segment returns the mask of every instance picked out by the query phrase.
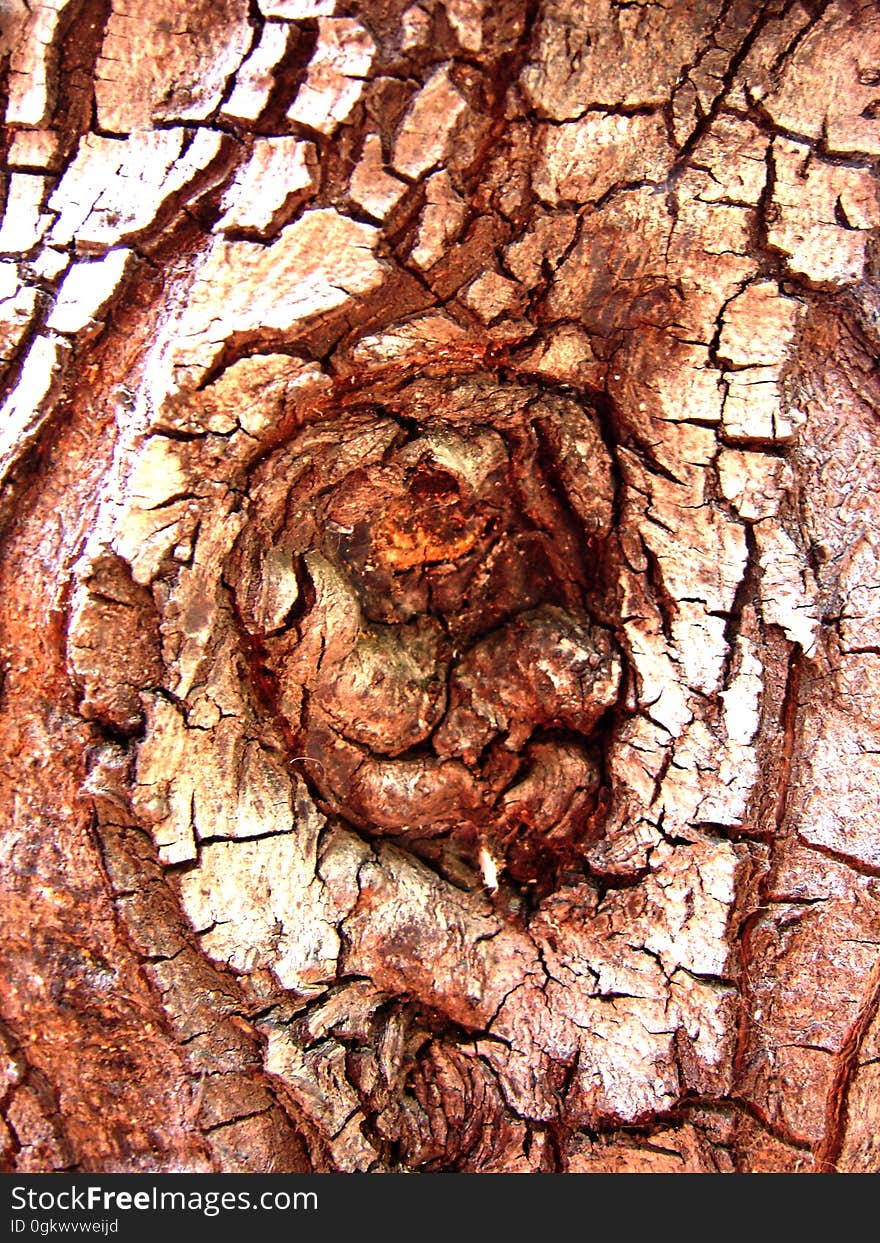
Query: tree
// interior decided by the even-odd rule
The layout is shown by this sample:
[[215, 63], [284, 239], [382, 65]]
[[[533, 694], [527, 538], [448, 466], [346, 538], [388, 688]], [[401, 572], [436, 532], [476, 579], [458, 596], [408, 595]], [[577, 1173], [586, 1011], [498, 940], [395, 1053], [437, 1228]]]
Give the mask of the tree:
[[612, 0], [454, 0], [335, 6], [333, 0], [66, 0], [17, 2], [1, 35], [6, 101], [2, 285], [2, 711], [4, 1158], [8, 1170], [868, 1170], [877, 1169], [880, 583], [876, 158], [880, 152], [880, 13], [858, 0], [615, 4]]

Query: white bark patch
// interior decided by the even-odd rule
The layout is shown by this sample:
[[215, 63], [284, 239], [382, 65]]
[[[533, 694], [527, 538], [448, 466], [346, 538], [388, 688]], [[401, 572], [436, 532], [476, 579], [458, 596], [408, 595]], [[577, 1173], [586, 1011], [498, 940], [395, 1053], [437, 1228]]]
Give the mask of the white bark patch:
[[[670, 733], [664, 726], [643, 715], [627, 723], [621, 731], [609, 754], [609, 770], [622, 806], [631, 798], [634, 806], [649, 809], [655, 796], [657, 779], [670, 748]], [[648, 848], [656, 844], [657, 829], [639, 820], [634, 827], [627, 824], [623, 831], [641, 860]], [[619, 856], [620, 825], [612, 821], [605, 841], [594, 849], [595, 857]], [[625, 864], [633, 851], [627, 846], [621, 860]], [[646, 710], [654, 713], [653, 705]]]
[[[773, 146], [773, 156], [776, 173], [773, 201], [778, 213], [768, 228], [768, 241], [785, 255], [790, 269], [820, 284], [847, 285], [860, 280], [863, 274], [870, 230], [880, 225], [880, 212], [875, 175], [867, 169], [843, 167], [820, 162], [806, 145], [786, 139], [776, 139]], [[839, 224], [838, 211], [843, 213], [847, 225]]]
[[190, 745], [186, 762], [199, 772], [193, 800], [193, 823], [198, 840], [212, 840], [220, 838], [246, 839], [291, 831], [292, 813], [292, 792], [290, 779], [278, 761], [245, 735], [241, 722], [222, 718], [213, 725], [209, 746]]
[[415, 97], [401, 123], [394, 145], [392, 165], [399, 172], [415, 180], [436, 165], [441, 164], [448, 154], [455, 129], [467, 110], [467, 104], [450, 77], [450, 69], [448, 63], [435, 70]]
[[598, 1113], [628, 1120], [653, 1109], [674, 1103], [681, 1088], [671, 1052], [675, 1023], [664, 997], [642, 987], [636, 995], [604, 999], [597, 995], [594, 977], [565, 972], [560, 980], [551, 979], [544, 989], [527, 985], [515, 991], [504, 1003], [492, 1026], [492, 1033], [511, 1047], [488, 1042], [479, 1044], [480, 1053], [494, 1066], [506, 1099], [514, 1109], [528, 1116], [550, 1120], [559, 1108], [552, 1090], [543, 1085], [553, 1064], [570, 1065], [578, 1058], [568, 1103], [569, 1115], [586, 1121]]
[[61, 333], [72, 334], [80, 332], [99, 318], [100, 313], [120, 285], [133, 253], [122, 247], [108, 252], [103, 258], [74, 264], [65, 277], [59, 291], [55, 305], [47, 322], [49, 328]]
[[[674, 363], [674, 370], [668, 364], [660, 369], [647, 386], [656, 392], [656, 417], [673, 422], [719, 423], [721, 416], [721, 394], [717, 373], [709, 364], [708, 350], [700, 344], [680, 343], [669, 341], [670, 362]], [[651, 369], [657, 366], [654, 358]]]
[[[880, 801], [880, 722], [876, 713], [872, 721], [858, 720], [835, 708], [820, 721], [810, 721], [805, 741], [809, 744], [800, 760], [799, 786], [807, 791], [802, 807], [794, 821], [799, 837], [804, 841], [871, 868], [880, 868], [880, 841], [877, 812]], [[869, 676], [862, 670], [862, 678]]]
[[236, 333], [273, 329], [293, 332], [299, 324], [344, 306], [351, 298], [368, 292], [380, 285], [384, 272], [374, 253], [378, 232], [374, 226], [358, 223], [329, 208], [310, 211], [282, 231], [270, 247], [250, 242], [214, 241], [196, 277], [172, 342], [172, 357], [178, 368], [189, 367], [191, 384], [197, 382], [228, 338]]
[[697, 148], [699, 163], [707, 165], [711, 170], [711, 177], [700, 189], [701, 198], [708, 202], [732, 201], [757, 205], [766, 183], [766, 153], [770, 139], [751, 122], [722, 114], [717, 117]]
[[548, 380], [579, 386], [589, 384], [597, 388], [603, 388], [607, 366], [596, 357], [588, 334], [574, 326], [566, 325], [554, 331], [548, 331], [545, 336], [522, 361], [522, 368]]
[[[184, 452], [191, 458], [195, 450], [163, 436], [151, 436], [142, 444], [124, 448], [120, 456], [120, 466], [126, 477], [122, 487], [123, 498], [107, 510], [110, 516], [110, 539], [114, 550], [130, 564], [135, 582], [148, 586], [156, 576], [163, 561], [181, 542], [188, 546], [200, 514], [200, 504], [195, 496], [196, 482], [192, 475], [192, 461], [184, 462]], [[237, 526], [237, 519], [226, 516], [231, 503], [224, 489], [205, 483], [205, 489], [214, 497], [210, 524], [206, 523], [201, 535], [206, 547], [216, 539], [216, 531]], [[234, 539], [235, 531], [226, 538]]]
[[382, 140], [378, 134], [369, 134], [365, 139], [361, 157], [352, 174], [349, 191], [352, 201], [377, 220], [384, 220], [401, 199], [407, 188], [403, 182], [386, 171], [382, 154]]
[[880, 64], [880, 15], [871, 3], [853, 7], [837, 3], [830, 5], [784, 63], [778, 87], [766, 97], [765, 108], [780, 127], [824, 141], [831, 153], [880, 155], [880, 119], [870, 110], [877, 97], [876, 86], [863, 71]]
[[742, 746], [748, 746], [754, 739], [760, 723], [760, 699], [763, 687], [763, 665], [758, 657], [755, 645], [749, 640], [740, 637], [736, 642], [739, 659], [739, 671], [727, 688], [720, 695], [724, 705], [724, 724], [729, 740]]
[[148, 439], [137, 459], [135, 467], [128, 482], [127, 495], [137, 503], [138, 508], [147, 510], [157, 508], [175, 496], [187, 490], [189, 481], [182, 465], [176, 443], [164, 437], [155, 436]]
[[786, 361], [804, 306], [796, 299], [782, 295], [776, 282], [764, 281], [751, 284], [725, 307], [718, 347], [718, 355], [733, 367], [765, 367], [782, 364]]
[[4, 301], [13, 297], [22, 286], [17, 273], [17, 265], [11, 261], [2, 261], [0, 265], [0, 300]]
[[334, 924], [346, 914], [329, 905], [325, 891], [316, 876], [318, 835], [325, 821], [302, 792], [297, 796], [295, 820], [290, 832], [253, 841], [207, 843], [201, 847], [199, 867], [180, 877], [181, 902], [208, 955], [243, 973], [269, 967], [282, 987], [308, 994], [318, 992], [335, 978], [340, 941]]
[[329, 1137], [328, 1145], [333, 1155], [334, 1168], [346, 1173], [367, 1171], [376, 1162], [376, 1151], [366, 1138], [362, 1124], [366, 1121], [359, 1098], [346, 1076], [347, 1050], [341, 1043], [327, 1040], [306, 1049], [299, 1047], [284, 1028], [266, 1025], [263, 1029], [267, 1037], [265, 1069], [283, 1082], [307, 1117]]
[[610, 0], [593, 0], [588, 6], [577, 0], [556, 0], [542, 8], [530, 49], [531, 59], [520, 77], [527, 98], [547, 116], [559, 121], [580, 117], [586, 109], [603, 103], [629, 106], [664, 105], [685, 68], [696, 63], [698, 49], [709, 39], [715, 15], [714, 8], [698, 11], [679, 5], [636, 4], [621, 6]]
[[803, 421], [803, 413], [795, 407], [783, 405], [780, 383], [780, 368], [776, 365], [767, 367], [750, 367], [740, 372], [725, 372], [723, 377], [727, 390], [723, 403], [722, 426], [727, 439], [734, 442], [745, 441], [785, 444], [793, 440], [797, 429]]
[[416, 242], [409, 258], [420, 269], [427, 270], [440, 260], [447, 251], [450, 244], [459, 234], [465, 219], [465, 204], [453, 188], [448, 172], [444, 170], [433, 175], [426, 183], [426, 203], [420, 218]]
[[747, 554], [744, 531], [741, 524], [707, 505], [703, 506], [692, 488], [654, 476], [651, 483], [652, 499], [644, 517], [639, 523], [640, 534], [657, 559], [666, 587], [674, 600], [702, 602], [708, 613], [729, 613], [746, 564]]
[[408, 356], [433, 356], [467, 340], [468, 334], [452, 317], [444, 314], [426, 314], [381, 334], [373, 334], [363, 337], [352, 350], [352, 357], [357, 363], [384, 362]]
[[649, 624], [633, 621], [624, 626], [641, 682], [640, 702], [652, 720], [660, 724], [671, 738], [678, 736], [683, 728], [692, 718], [693, 714], [689, 707], [681, 682], [680, 672], [671, 660], [665, 639]]
[[773, 517], [777, 514], [782, 496], [791, 488], [793, 479], [791, 466], [783, 459], [763, 453], [735, 450], [723, 450], [718, 459], [718, 472], [722, 493], [734, 506], [743, 519], [750, 521]]
[[376, 52], [376, 45], [368, 31], [355, 19], [320, 17], [318, 21], [318, 42], [308, 68], [306, 78], [287, 114], [289, 119], [331, 136], [347, 118], [361, 95]]
[[449, 22], [455, 32], [461, 47], [470, 52], [479, 52], [483, 43], [483, 25], [485, 13], [484, 0], [444, 0], [444, 5]]
[[866, 522], [871, 523], [860, 537], [854, 540], [845, 558], [838, 582], [838, 588], [842, 601], [839, 629], [841, 644], [846, 651], [857, 651], [872, 647], [880, 649], [880, 537], [880, 533], [871, 521], [871, 516], [865, 513]]
[[692, 1051], [702, 1064], [692, 1076], [691, 1086], [699, 1091], [724, 1095], [731, 1090], [733, 1078], [732, 1067], [735, 1048], [736, 1017], [738, 993], [734, 987], [695, 979], [685, 970], [675, 972], [671, 981], [671, 1011], [676, 1018], [682, 1034], [686, 1037]]
[[7, 161], [10, 168], [41, 169], [53, 169], [58, 161], [59, 149], [59, 134], [52, 130], [18, 130], [12, 136]]
[[38, 174], [24, 173], [13, 173], [9, 179], [0, 235], [0, 251], [25, 253], [37, 246], [52, 218], [42, 210], [49, 179]]
[[430, 37], [431, 27], [431, 17], [427, 9], [418, 4], [413, 4], [404, 11], [400, 19], [401, 39], [401, 50], [407, 52], [424, 46]]
[[672, 625], [672, 657], [683, 671], [687, 685], [695, 690], [711, 695], [719, 686], [727, 647], [725, 632], [726, 619], [711, 612], [702, 603], [686, 600], [678, 603]]
[[276, 80], [275, 71], [287, 48], [290, 32], [287, 25], [276, 22], [268, 22], [264, 27], [257, 45], [236, 73], [236, 83], [232, 94], [222, 110], [224, 116], [242, 120], [255, 121], [266, 107]]
[[595, 1111], [630, 1120], [649, 1110], [671, 1105], [680, 1092], [680, 1084], [671, 1053], [674, 1029], [674, 1019], [665, 1000], [640, 994], [610, 1000], [586, 999], [575, 990], [551, 985], [548, 989], [549, 1002], [562, 1014], [568, 1014], [579, 1037], [578, 1046], [580, 1058], [574, 1086], [575, 1096], [587, 1116]]
[[819, 622], [818, 590], [802, 550], [784, 530], [768, 521], [757, 523], [754, 529], [759, 551], [761, 574], [761, 593], [764, 619], [767, 623], [779, 625], [791, 642], [800, 644], [807, 656], [813, 654], [816, 646]]
[[33, 260], [33, 271], [35, 276], [42, 280], [50, 282], [54, 281], [63, 273], [70, 263], [70, 257], [66, 252], [57, 250], [44, 246]]
[[0, 482], [5, 477], [11, 466], [42, 425], [51, 396], [62, 377], [69, 346], [57, 337], [40, 335], [33, 341], [26, 356], [16, 385], [0, 409]]
[[726, 940], [727, 923], [733, 906], [739, 862], [735, 846], [726, 841], [702, 841], [689, 846], [660, 844], [652, 857], [652, 874], [644, 881], [641, 914], [630, 934], [659, 956], [668, 975], [681, 967], [696, 975], [725, 976], [731, 951]]
[[[754, 749], [728, 737], [718, 728], [695, 720], [675, 748], [672, 762], [663, 781], [659, 797], [651, 808], [652, 814], [664, 817], [663, 822], [668, 832], [677, 827], [684, 833], [690, 832], [689, 826], [705, 823], [736, 828], [743, 824], [748, 808], [748, 801], [758, 777], [757, 757]], [[747, 691], [760, 690], [749, 685]], [[742, 728], [747, 729], [747, 722], [742, 720]]]
[[275, 216], [288, 204], [313, 188], [316, 176], [317, 157], [314, 145], [290, 136], [256, 139], [250, 158], [238, 171], [223, 200], [224, 213], [214, 229], [219, 233], [243, 229], [261, 232], [268, 230]]
[[75, 239], [80, 250], [110, 248], [131, 235], [150, 226], [162, 205], [169, 197], [185, 187], [218, 154], [221, 135], [207, 130], [199, 130], [182, 155], [187, 136], [182, 128], [136, 132], [124, 140], [88, 134], [81, 139], [76, 155], [49, 201], [49, 207], [60, 214], [49, 239], [54, 245], [67, 246]]
[[462, 300], [478, 317], [484, 323], [489, 324], [506, 313], [510, 313], [521, 307], [523, 302], [521, 287], [515, 282], [494, 272], [486, 272], [476, 279], [467, 289], [462, 296]]
[[536, 952], [528, 937], [513, 927], [503, 927], [483, 897], [459, 892], [419, 863], [392, 847], [384, 846], [379, 849], [379, 862], [366, 864], [359, 872], [361, 899], [345, 926], [350, 945], [345, 957], [345, 971], [368, 976], [378, 987], [391, 993], [404, 992], [418, 997], [423, 1003], [440, 1009], [455, 1021], [480, 1028], [490, 1020], [507, 993], [538, 968]]
[[484, 885], [489, 892], [496, 893], [498, 886], [498, 863], [484, 843], [479, 849], [479, 865]]
[[[48, 119], [50, 100], [49, 58], [56, 36], [60, 17], [70, 0], [38, 0], [20, 7], [16, 4], [19, 20], [27, 14], [18, 40], [12, 50], [9, 67], [8, 100], [5, 119], [7, 124], [39, 126]], [[15, 29], [14, 19], [10, 24], [10, 29]]]
[[147, 719], [147, 734], [139, 749], [132, 803], [135, 814], [150, 828], [161, 864], [169, 865], [194, 860], [197, 854], [192, 819], [192, 803], [196, 780], [195, 769], [184, 762], [187, 745], [187, 727], [181, 713], [172, 703], [157, 696], [145, 696], [144, 703]]
[[258, 5], [263, 17], [294, 21], [332, 15], [336, 8], [336, 0], [258, 0]]
[[0, 262], [0, 362], [7, 361], [18, 347], [31, 320], [36, 306], [37, 291], [34, 287], [23, 284], [18, 277], [17, 264], [11, 262]]
[[[688, 1087], [724, 1092], [733, 1031], [729, 1010], [734, 988], [695, 978], [695, 973], [715, 974], [724, 965], [723, 933], [734, 897], [737, 862], [731, 845], [698, 842], [689, 847], [660, 845], [653, 837], [652, 876], [634, 892], [611, 891], [597, 906], [595, 893], [587, 887], [560, 890], [544, 902], [529, 927], [550, 977], [544, 990], [525, 986], [509, 995], [491, 1029], [513, 1045], [511, 1054], [492, 1057], [506, 1095], [514, 1104], [525, 1099], [520, 1073], [538, 1057], [568, 1062], [578, 1053], [578, 1069], [568, 1107], [588, 1118], [596, 1109], [628, 1120]], [[692, 1055], [688, 1083], [679, 1083], [670, 1054], [677, 1028], [688, 1038]], [[552, 1102], [538, 1092], [536, 1101], [552, 1113]]]
[[632, 117], [592, 113], [574, 123], [542, 127], [538, 161], [531, 180], [535, 191], [544, 202], [555, 205], [565, 200], [581, 203], [595, 202], [616, 185], [641, 180], [659, 180], [665, 176], [673, 158], [663, 118], [658, 115], [639, 115]]
[[114, 0], [96, 69], [95, 94], [98, 128], [118, 134], [150, 128], [155, 121], [205, 120], [220, 105], [229, 77], [237, 71], [250, 46], [252, 36], [246, 0], [128, 0]]

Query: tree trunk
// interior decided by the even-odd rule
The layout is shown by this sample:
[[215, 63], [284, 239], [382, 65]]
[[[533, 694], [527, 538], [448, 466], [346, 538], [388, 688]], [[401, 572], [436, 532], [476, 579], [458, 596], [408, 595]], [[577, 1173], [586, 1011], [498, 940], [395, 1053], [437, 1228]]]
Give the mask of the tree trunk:
[[2, 1166], [8, 1170], [179, 1171], [867, 1171], [880, 1167], [880, 769], [880, 437], [878, 429], [880, 14], [870, 0], [695, 0], [664, 6], [608, 0], [381, 0], [337, 8], [333, 0], [14, 0], [0, 38], [5, 96], [5, 210], [0, 231], [3, 714]]

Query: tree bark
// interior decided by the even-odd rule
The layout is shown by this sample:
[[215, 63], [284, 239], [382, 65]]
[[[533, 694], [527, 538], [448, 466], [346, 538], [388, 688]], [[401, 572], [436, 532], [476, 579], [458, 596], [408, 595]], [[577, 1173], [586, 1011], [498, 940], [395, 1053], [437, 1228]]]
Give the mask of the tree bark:
[[880, 1032], [880, 437], [878, 429], [880, 14], [870, 0], [689, 0], [685, 3], [266, 0], [16, 0], [1, 32], [6, 200], [0, 235], [2, 768], [2, 1169], [22, 1171], [868, 1171], [879, 1168]]

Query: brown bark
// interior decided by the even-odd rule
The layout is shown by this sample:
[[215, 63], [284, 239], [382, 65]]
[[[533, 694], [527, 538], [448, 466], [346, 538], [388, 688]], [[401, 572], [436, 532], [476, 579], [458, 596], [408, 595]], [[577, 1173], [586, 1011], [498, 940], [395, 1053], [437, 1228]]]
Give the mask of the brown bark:
[[880, 456], [877, 417], [880, 17], [871, 2], [501, 3], [467, 0], [336, 5], [333, 0], [59, 0], [12, 7], [0, 36], [5, 102], [5, 211], [0, 226], [2, 801], [3, 948], [0, 957], [0, 1161], [7, 1170], [865, 1171], [878, 1169], [880, 751]]

